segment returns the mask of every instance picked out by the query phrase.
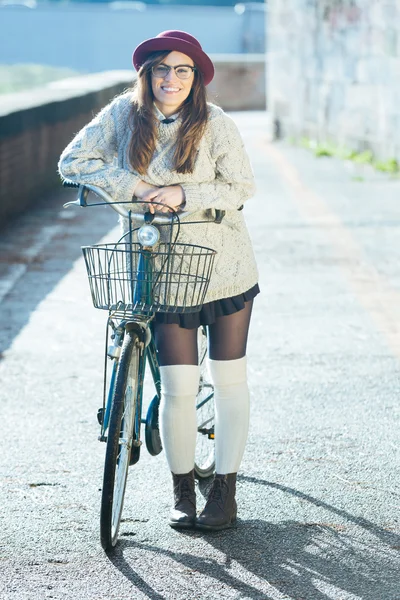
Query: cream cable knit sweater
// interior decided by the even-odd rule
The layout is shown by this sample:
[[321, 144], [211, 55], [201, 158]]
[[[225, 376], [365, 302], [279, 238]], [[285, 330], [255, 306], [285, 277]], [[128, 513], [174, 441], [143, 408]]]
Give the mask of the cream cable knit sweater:
[[158, 187], [180, 184], [184, 190], [186, 198], [185, 210], [191, 213], [187, 220], [209, 219], [213, 209], [223, 209], [227, 212], [221, 224], [207, 223], [183, 226], [178, 241], [207, 246], [217, 251], [213, 272], [205, 302], [237, 295], [249, 289], [258, 282], [258, 272], [242, 211], [237, 211], [255, 192], [253, 173], [238, 130], [233, 120], [215, 105], [209, 104], [209, 122], [200, 144], [193, 173], [181, 174], [174, 172], [172, 164], [174, 146], [181, 122], [179, 118], [173, 123], [158, 125], [159, 133], [155, 151], [145, 177], [140, 176], [129, 164], [128, 151], [131, 134], [128, 121], [132, 92], [127, 92], [113, 100], [87, 125], [76, 136], [62, 153], [59, 164], [59, 171], [62, 177], [82, 184], [92, 184], [103, 188], [114, 198], [129, 201], [137, 184], [140, 179]]

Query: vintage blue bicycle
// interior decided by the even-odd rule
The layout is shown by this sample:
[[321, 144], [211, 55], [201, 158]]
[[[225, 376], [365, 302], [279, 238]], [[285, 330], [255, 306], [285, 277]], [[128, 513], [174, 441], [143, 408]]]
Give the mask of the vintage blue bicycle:
[[[97, 186], [64, 182], [65, 187], [78, 187], [78, 199], [63, 206], [77, 205], [83, 207], [108, 204], [129, 222], [129, 229], [117, 242], [82, 247], [94, 307], [108, 311], [104, 372], [103, 404], [96, 415], [101, 428], [99, 440], [106, 443], [106, 450], [100, 516], [100, 538], [104, 551], [111, 551], [117, 543], [129, 467], [139, 461], [144, 429], [144, 439], [148, 452], [155, 457], [162, 449], [158, 424], [158, 414], [161, 390], [159, 368], [153, 334], [153, 320], [156, 312], [192, 312], [200, 310], [204, 300], [213, 266], [215, 250], [201, 246], [177, 243], [183, 214], [176, 213], [155, 215], [129, 210]], [[214, 411], [213, 388], [207, 377], [205, 362], [207, 351], [207, 330], [200, 327], [198, 335], [199, 362], [201, 373], [196, 405], [198, 433], [196, 447], [195, 472], [198, 478], [206, 478], [212, 475], [215, 467], [214, 452]], [[142, 412], [144, 378], [148, 362], [155, 388], [155, 393], [144, 418]], [[102, 200], [87, 204], [90, 191]]]

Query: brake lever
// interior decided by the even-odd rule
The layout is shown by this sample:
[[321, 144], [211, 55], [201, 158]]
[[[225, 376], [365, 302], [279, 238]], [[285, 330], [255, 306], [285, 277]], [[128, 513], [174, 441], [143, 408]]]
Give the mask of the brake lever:
[[63, 205], [63, 208], [67, 208], [70, 206], [74, 205], [82, 207], [87, 207], [87, 197], [89, 193], [90, 190], [84, 186], [79, 186], [79, 190], [78, 197], [76, 200], [68, 202]]

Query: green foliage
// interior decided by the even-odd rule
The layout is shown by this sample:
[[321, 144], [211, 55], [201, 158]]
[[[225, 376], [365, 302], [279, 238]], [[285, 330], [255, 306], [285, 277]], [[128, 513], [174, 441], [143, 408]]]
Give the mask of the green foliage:
[[399, 164], [397, 160], [392, 158], [384, 162], [382, 161], [377, 161], [374, 165], [376, 169], [385, 172], [393, 174], [398, 173], [399, 173], [400, 169], [400, 168]]
[[78, 73], [69, 68], [55, 67], [45, 65], [29, 64], [21, 64], [5, 65], [0, 64], [0, 94], [11, 93], [22, 91], [42, 86], [52, 81], [58, 80], [77, 75]]
[[333, 146], [328, 143], [320, 143], [315, 140], [306, 137], [302, 137], [300, 141], [301, 146], [310, 150], [314, 153], [315, 156], [320, 157], [324, 157], [324, 156], [328, 157], [335, 156], [337, 150]]
[[317, 157], [325, 157], [323, 156], [329, 157], [334, 156], [334, 154], [332, 150], [327, 146], [320, 145], [322, 146], [317, 146], [314, 150], [314, 155]]
[[[400, 174], [400, 164], [395, 158], [391, 158], [384, 161], [375, 160], [374, 156], [371, 150], [367, 150], [360, 152], [326, 142], [322, 143], [306, 137], [302, 137], [298, 142], [298, 145], [313, 152], [316, 157], [335, 157], [340, 159], [353, 161], [354, 163], [362, 165], [370, 165], [378, 170], [395, 175]], [[364, 179], [355, 177], [352, 179], [360, 181]]]
[[309, 138], [303, 137], [299, 139], [299, 145], [304, 148], [312, 150], [315, 145], [315, 141]]
[[374, 161], [372, 152], [370, 150], [366, 150], [366, 151], [359, 153], [360, 154], [355, 153], [351, 160], [359, 164], [369, 164], [373, 165]]

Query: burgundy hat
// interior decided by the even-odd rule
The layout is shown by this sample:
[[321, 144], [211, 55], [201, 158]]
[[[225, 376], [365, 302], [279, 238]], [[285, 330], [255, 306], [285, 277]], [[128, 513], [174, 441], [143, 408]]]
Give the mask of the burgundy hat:
[[152, 52], [165, 50], [181, 52], [192, 58], [199, 70], [203, 73], [205, 86], [212, 81], [214, 74], [214, 66], [210, 58], [203, 50], [198, 40], [191, 35], [185, 32], [177, 30], [169, 30], [160, 33], [155, 38], [151, 38], [141, 43], [135, 50], [133, 54], [133, 64], [136, 70], [139, 70], [142, 65]]

